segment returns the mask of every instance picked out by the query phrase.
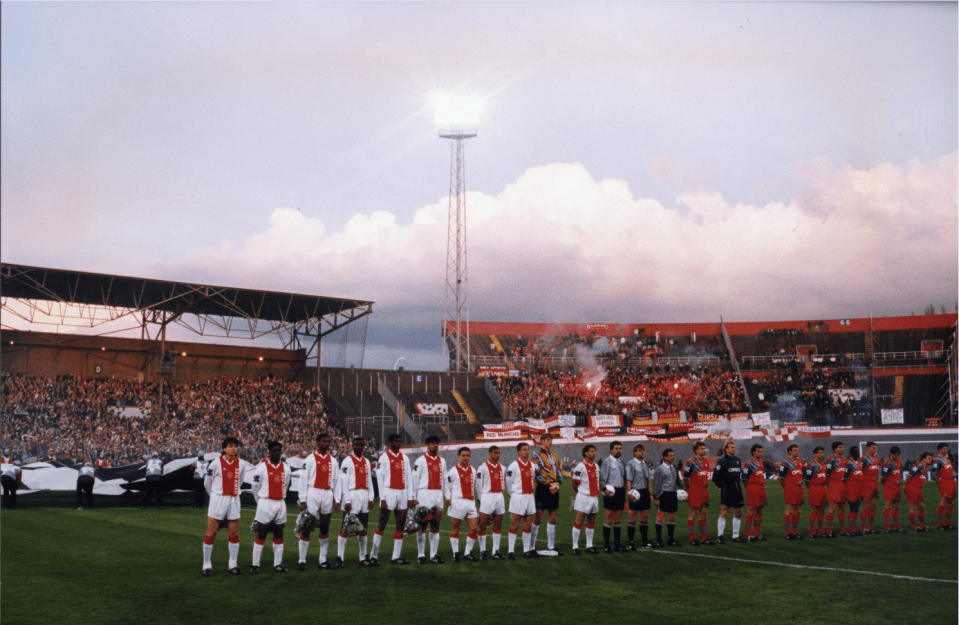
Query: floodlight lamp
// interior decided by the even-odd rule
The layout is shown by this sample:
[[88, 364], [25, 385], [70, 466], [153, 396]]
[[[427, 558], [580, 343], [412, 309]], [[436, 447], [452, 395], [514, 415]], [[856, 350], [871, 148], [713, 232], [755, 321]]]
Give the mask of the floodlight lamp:
[[476, 136], [476, 129], [478, 125], [481, 106], [481, 99], [475, 96], [456, 96], [440, 94], [433, 97], [432, 103], [434, 111], [434, 120], [439, 129], [440, 137], [465, 138]]

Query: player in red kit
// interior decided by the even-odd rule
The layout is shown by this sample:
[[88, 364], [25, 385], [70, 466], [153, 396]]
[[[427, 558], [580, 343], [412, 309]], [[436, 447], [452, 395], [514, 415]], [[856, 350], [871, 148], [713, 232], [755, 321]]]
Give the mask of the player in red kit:
[[845, 494], [846, 460], [843, 456], [844, 448], [842, 441], [834, 441], [832, 445], [833, 454], [826, 462], [827, 489], [829, 504], [829, 509], [826, 518], [829, 530], [825, 537], [830, 538], [837, 538], [833, 530], [834, 517], [838, 516], [840, 527], [840, 534], [844, 534], [846, 517], [845, 508], [846, 499]]
[[857, 447], [851, 447], [846, 466], [845, 494], [849, 512], [843, 536], [857, 536], [862, 535], [857, 526], [859, 509], [862, 500], [863, 480], [864, 476], [859, 461], [859, 451]]
[[392, 510], [395, 518], [395, 526], [393, 548], [391, 563], [398, 565], [410, 564], [401, 555], [404, 534], [403, 530], [408, 512], [415, 495], [413, 488], [411, 465], [407, 456], [401, 452], [402, 438], [399, 434], [393, 433], [388, 436], [388, 446], [378, 462], [378, 481], [381, 501], [378, 526], [373, 538], [370, 559], [372, 566], [379, 566], [378, 556], [382, 538]]
[[932, 531], [925, 524], [925, 509], [923, 499], [923, 489], [926, 479], [926, 472], [935, 460], [931, 452], [923, 452], [920, 457], [920, 461], [911, 467], [904, 479], [903, 485], [909, 507], [909, 516], [911, 525], [914, 532]]
[[215, 537], [222, 524], [227, 524], [229, 538], [229, 571], [231, 575], [242, 575], [237, 563], [239, 548], [240, 489], [245, 473], [252, 469], [251, 465], [238, 457], [239, 441], [233, 437], [226, 437], [222, 443], [223, 454], [209, 463], [205, 480], [205, 487], [210, 497], [207, 528], [203, 543], [203, 576], [212, 576], [211, 555]]
[[761, 534], [762, 513], [767, 501], [765, 486], [765, 476], [762, 445], [754, 444], [751, 448], [751, 459], [744, 465], [742, 474], [746, 487], [746, 502], [747, 509], [745, 531], [746, 542], [766, 541]]
[[[329, 527], [332, 513], [339, 511], [340, 505], [335, 499], [340, 471], [339, 463], [330, 453], [330, 437], [326, 432], [316, 435], [316, 451], [308, 455], [299, 476], [299, 486], [298, 501], [300, 509], [318, 517], [318, 540], [320, 549], [318, 567], [325, 570], [334, 568], [327, 560], [329, 544]], [[299, 537], [299, 558], [297, 571], [306, 571], [306, 561], [311, 531], [307, 528]]]
[[863, 521], [863, 534], [874, 534], [879, 533], [873, 528], [878, 500], [879, 484], [879, 475], [881, 468], [881, 462], [876, 453], [878, 445], [870, 440], [866, 445], [866, 452], [860, 461], [860, 465], [863, 473], [862, 491], [863, 505], [861, 517]]
[[808, 486], [809, 499], [811, 510], [809, 517], [809, 538], [825, 538], [824, 523], [825, 510], [828, 500], [826, 485], [827, 476], [823, 447], [817, 445], [813, 451], [814, 457], [806, 466], [803, 473], [804, 479]]
[[487, 461], [477, 469], [476, 475], [477, 485], [476, 489], [480, 498], [478, 534], [482, 561], [490, 557], [486, 549], [486, 529], [492, 525], [492, 559], [497, 560], [505, 559], [500, 553], [501, 531], [502, 518], [506, 510], [504, 492], [506, 487], [505, 482], [505, 468], [499, 462], [501, 452], [499, 447], [494, 445], [489, 448]]
[[[899, 521], [902, 467], [900, 457], [901, 449], [897, 446], [891, 446], [890, 455], [882, 467], [880, 474], [880, 479], [883, 485], [884, 505], [883, 515], [884, 519], [884, 529], [886, 534], [899, 533], [906, 533], [900, 527]], [[890, 516], [893, 520], [893, 527], [890, 529]]]
[[281, 459], [283, 446], [277, 441], [268, 442], [268, 458], [257, 465], [253, 472], [252, 482], [254, 499], [258, 502], [254, 521], [256, 536], [254, 541], [251, 570], [251, 574], [258, 574], [261, 557], [267, 535], [272, 532], [273, 536], [273, 572], [284, 573], [289, 571], [282, 563], [284, 547], [284, 530], [287, 516], [286, 512], [285, 497], [291, 478], [291, 468]]
[[801, 512], [801, 508], [804, 502], [803, 475], [805, 465], [799, 457], [799, 444], [792, 443], [787, 448], [787, 457], [780, 465], [778, 475], [784, 491], [785, 511], [783, 519], [786, 539], [791, 540], [803, 539], [802, 535], [798, 533]]
[[508, 537], [508, 560], [515, 560], [514, 550], [517, 534], [522, 526], [523, 536], [523, 558], [535, 558], [537, 555], [531, 543], [532, 531], [532, 525], [535, 515], [534, 482], [535, 466], [529, 459], [530, 452], [528, 443], [518, 443], [517, 448], [517, 459], [510, 464], [506, 472], [506, 486], [510, 496], [509, 511], [511, 515], [511, 521]]
[[946, 530], [955, 529], [951, 522], [954, 501], [957, 491], [956, 476], [953, 465], [948, 456], [948, 444], [942, 443], [937, 446], [938, 455], [934, 460], [932, 467], [933, 477], [939, 487], [940, 495], [940, 500], [937, 512], [937, 528]]
[[419, 564], [442, 564], [446, 562], [438, 555], [440, 523], [445, 500], [449, 498], [449, 484], [446, 478], [448, 472], [445, 459], [438, 455], [439, 445], [439, 436], [431, 435], [426, 438], [427, 453], [417, 459], [413, 466], [416, 497], [412, 502], [415, 507], [421, 505], [431, 509], [432, 513], [429, 523], [429, 534], [428, 538], [430, 557], [426, 557], [427, 532], [425, 526], [416, 535]]
[[[363, 529], [357, 534], [359, 546], [359, 566], [370, 567], [371, 563], [367, 555], [367, 533], [369, 513], [373, 505], [374, 495], [372, 480], [372, 464], [363, 454], [366, 447], [365, 438], [355, 437], [352, 444], [353, 452], [343, 460], [340, 466], [341, 473], [337, 483], [339, 491], [336, 499], [341, 501], [343, 513], [343, 526], [346, 526], [347, 516], [355, 513]], [[345, 568], [344, 556], [348, 538], [341, 527], [338, 537], [338, 548], [335, 568]]]
[[[683, 481], [688, 493], [689, 516], [687, 522], [689, 537], [690, 546], [711, 545], [714, 544], [707, 539], [706, 527], [709, 496], [708, 486], [710, 470], [709, 461], [706, 455], [706, 445], [701, 440], [693, 444], [694, 457], [687, 461], [683, 470]], [[699, 528], [700, 540], [696, 541], [695, 528], [697, 524]]]
[[480, 561], [471, 553], [478, 536], [477, 532], [478, 516], [475, 500], [476, 492], [476, 470], [470, 464], [471, 452], [468, 447], [462, 447], [458, 450], [457, 463], [448, 473], [447, 478], [449, 485], [449, 498], [446, 502], [451, 524], [450, 540], [455, 563], [461, 562], [461, 555], [459, 549], [459, 531], [463, 520], [467, 522], [468, 532], [465, 548], [462, 560], [473, 562]]
[[593, 546], [593, 538], [596, 515], [599, 509], [598, 496], [600, 492], [599, 467], [594, 461], [596, 453], [596, 445], [588, 444], [582, 449], [583, 460], [574, 468], [572, 476], [573, 489], [576, 494], [573, 508], [576, 514], [572, 530], [573, 555], [580, 555], [579, 542], [580, 532], [585, 520], [586, 528], [586, 544], [585, 553], [592, 554], [599, 554]]

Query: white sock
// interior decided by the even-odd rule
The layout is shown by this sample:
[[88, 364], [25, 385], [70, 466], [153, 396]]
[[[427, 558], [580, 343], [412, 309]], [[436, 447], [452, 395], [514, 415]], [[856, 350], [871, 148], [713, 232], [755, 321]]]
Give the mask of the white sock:
[[494, 531], [492, 539], [492, 551], [499, 552], [501, 544], [501, 540], [502, 536], [501, 531]]
[[516, 534], [512, 532], [508, 532], [508, 553], [514, 553], [515, 544], [516, 540]]
[[240, 546], [239, 542], [234, 543], [232, 542], [228, 544], [229, 560], [229, 568], [231, 569], [237, 567], [237, 563], [239, 552]]
[[479, 535], [478, 539], [480, 547], [480, 552], [486, 552], [487, 536], [485, 533]]
[[459, 539], [458, 535], [454, 537], [455, 536], [450, 535], [450, 541], [453, 553], [455, 554], [459, 553]]
[[298, 556], [299, 554], [298, 563], [305, 563], [307, 558], [309, 544], [309, 540], [304, 540], [300, 537], [298, 540]]
[[548, 550], [554, 550], [555, 546], [555, 538], [556, 528], [555, 524], [547, 524], [547, 530], [546, 528], [547, 538], [547, 542]]
[[275, 542], [273, 544], [273, 550], [274, 560], [273, 567], [279, 566], [282, 562], [282, 558], [284, 551], [284, 543], [282, 542], [279, 543]]
[[367, 555], [367, 542], [368, 536], [364, 535], [358, 536], [359, 548], [359, 560], [362, 561], [366, 559]]
[[523, 531], [522, 541], [523, 553], [529, 552], [530, 548], [531, 539], [532, 535], [531, 532], [527, 532]]
[[476, 541], [476, 539], [468, 535], [465, 542], [465, 554], [470, 554]]
[[261, 557], [264, 545], [254, 540], [252, 559], [252, 565], [258, 567], [260, 564]]
[[319, 564], [327, 561], [328, 552], [329, 544], [329, 537], [318, 539], [320, 547]]
[[430, 557], [432, 558], [436, 556], [438, 552], [440, 535], [439, 532], [431, 532], [429, 541], [430, 545]]
[[587, 527], [585, 532], [586, 542], [586, 548], [592, 548], [593, 546], [594, 528]]
[[203, 542], [203, 569], [211, 569], [212, 567], [211, 560], [213, 545], [209, 545]]
[[717, 526], [717, 532], [719, 537], [723, 537], [726, 523], [726, 517], [718, 517]]
[[378, 558], [379, 551], [382, 540], [382, 534], [375, 532], [373, 536], [372, 547], [370, 553], [370, 558]]
[[337, 558], [343, 558], [347, 541], [346, 537], [338, 533], [338, 541]]
[[538, 538], [539, 524], [534, 523], [531, 529], [531, 533], [530, 548], [534, 550]]
[[733, 538], [738, 537], [740, 532], [741, 518], [734, 516], [732, 522]]
[[425, 557], [426, 534], [423, 530], [416, 533], [416, 538], [418, 554], [419, 558]]
[[392, 559], [395, 560], [401, 556], [404, 536], [401, 534], [397, 537], [395, 534], [393, 548]]
[[573, 526], [572, 531], [572, 538], [573, 548], [576, 549], [578, 548], [578, 543], [580, 535], [581, 529]]

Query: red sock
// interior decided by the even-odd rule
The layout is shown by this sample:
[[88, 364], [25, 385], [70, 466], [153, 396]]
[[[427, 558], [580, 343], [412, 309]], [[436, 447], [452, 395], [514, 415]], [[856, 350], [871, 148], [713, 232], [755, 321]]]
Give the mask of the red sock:
[[910, 512], [908, 516], [909, 516], [911, 526], [913, 530], [915, 530], [917, 526], [916, 521], [916, 513], [914, 513]]
[[754, 536], [760, 536], [760, 530], [762, 522], [762, 513], [754, 515]]
[[889, 524], [890, 514], [890, 510], [888, 509], [884, 509], [883, 511], [884, 527], [885, 531], [890, 529]]
[[849, 527], [849, 531], [856, 531], [858, 518], [858, 513], [854, 512], [850, 512], [848, 525]]
[[747, 514], [745, 521], [745, 537], [748, 538], [752, 536], [753, 516], [752, 514]]
[[798, 535], [798, 530], [800, 522], [800, 515], [801, 514], [797, 513], [792, 516], [792, 535]]
[[809, 516], [809, 534], [811, 535], [815, 534], [815, 524], [818, 517], [817, 513], [814, 511], [812, 511]]
[[950, 503], [946, 505], [945, 512], [945, 519], [947, 525], [951, 525], [951, 521], [953, 510], [953, 504]]
[[892, 512], [894, 528], [896, 530], [900, 529], [899, 516], [900, 518], [900, 511], [897, 506]]
[[943, 523], [943, 518], [945, 509], [945, 505], [939, 505], [937, 509], [937, 527], [942, 527]]
[[919, 523], [919, 527], [924, 529], [926, 527], [925, 518], [925, 514], [924, 510], [920, 510], [918, 514]]
[[828, 513], [827, 512], [826, 519], [830, 532], [834, 531], [833, 530], [833, 524], [834, 516], [832, 512]]
[[790, 535], [792, 530], [791, 525], [792, 515], [784, 514], [783, 519], [785, 531], [785, 535], [788, 536]]
[[706, 529], [707, 525], [707, 521], [704, 514], [702, 514], [699, 521], [700, 537], [701, 542], [707, 540], [707, 534]]
[[694, 521], [688, 518], [687, 523], [689, 537], [689, 541], [692, 542], [695, 540], [694, 525]]

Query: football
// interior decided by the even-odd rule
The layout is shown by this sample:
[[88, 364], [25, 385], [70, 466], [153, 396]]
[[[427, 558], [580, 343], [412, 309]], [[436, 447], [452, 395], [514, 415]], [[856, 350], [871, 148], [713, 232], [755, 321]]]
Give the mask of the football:
[[677, 490], [677, 499], [680, 501], [687, 501], [688, 499], [688, 495], [687, 491], [683, 490]]
[[550, 485], [550, 492], [555, 494], [559, 491], [560, 487], [559, 483], [554, 483]]
[[615, 494], [615, 490], [616, 490], [614, 486], [610, 484], [606, 484], [605, 491], [608, 496], [611, 496]]
[[638, 490], [634, 489], [633, 489], [629, 491], [629, 497], [631, 501], [638, 501], [640, 498], [640, 494]]

